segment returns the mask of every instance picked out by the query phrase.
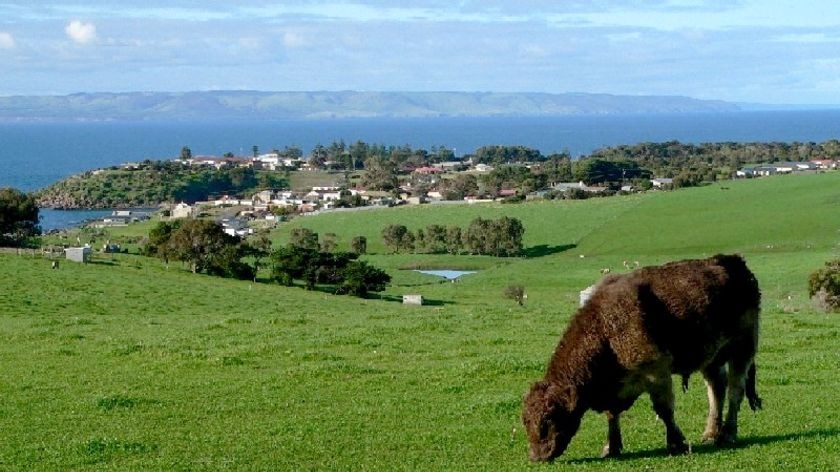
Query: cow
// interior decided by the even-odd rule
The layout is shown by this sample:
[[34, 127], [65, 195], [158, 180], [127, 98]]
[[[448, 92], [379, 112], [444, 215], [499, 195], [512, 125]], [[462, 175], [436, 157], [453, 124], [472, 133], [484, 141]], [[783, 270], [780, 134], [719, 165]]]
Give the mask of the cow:
[[[608, 422], [608, 434], [602, 457], [619, 456], [623, 447], [619, 418], [642, 393], [649, 393], [654, 410], [665, 426], [667, 448], [670, 454], [688, 453], [689, 447], [674, 418], [674, 399], [672, 375], [682, 375], [684, 390], [691, 373], [701, 371], [708, 389], [709, 411], [702, 441], [723, 445], [735, 443], [739, 408], [745, 394], [753, 411], [762, 407], [755, 386], [755, 362], [759, 330], [760, 292], [757, 281], [742, 257], [735, 255], [717, 255], [707, 259], [687, 260], [638, 269], [630, 273], [608, 275], [596, 287], [591, 297], [572, 317], [550, 360], [543, 379], [533, 384], [524, 399], [522, 418], [530, 445], [530, 459], [537, 461], [550, 461], [561, 455], [578, 429], [584, 413], [589, 410], [605, 412]], [[728, 409], [723, 419], [724, 396], [728, 394]]]

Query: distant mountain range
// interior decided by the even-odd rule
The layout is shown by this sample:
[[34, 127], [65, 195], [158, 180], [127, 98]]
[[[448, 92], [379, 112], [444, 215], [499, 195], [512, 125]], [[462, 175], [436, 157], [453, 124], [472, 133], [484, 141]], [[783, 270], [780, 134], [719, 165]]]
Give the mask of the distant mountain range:
[[600, 115], [635, 114], [719, 112], [743, 110], [741, 105], [720, 101], [694, 99], [680, 96], [635, 96], [577, 93], [551, 94], [543, 93], [417, 92], [270, 92], [248, 91], [208, 91], [179, 93], [159, 92], [108, 93], [83, 93], [61, 96], [22, 96], [0, 97], [0, 121], [113, 121], [162, 120], [299, 119], [399, 117], [403, 118], [456, 117]]

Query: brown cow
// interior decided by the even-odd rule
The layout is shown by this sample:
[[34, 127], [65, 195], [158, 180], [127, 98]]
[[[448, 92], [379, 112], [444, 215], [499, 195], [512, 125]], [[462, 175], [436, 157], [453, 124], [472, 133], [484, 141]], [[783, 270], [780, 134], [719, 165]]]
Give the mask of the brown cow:
[[[607, 276], [597, 286], [592, 296], [572, 318], [549, 363], [544, 379], [534, 384], [524, 400], [523, 420], [530, 445], [531, 460], [552, 460], [562, 454], [579, 427], [582, 416], [587, 410], [604, 411], [608, 419], [608, 440], [602, 456], [618, 456], [623, 448], [618, 418], [644, 392], [649, 393], [655, 413], [665, 424], [668, 451], [681, 454], [689, 449], [684, 437], [674, 420], [674, 401], [672, 374], [682, 375], [684, 388], [690, 373], [701, 370], [708, 388], [709, 412], [703, 440], [720, 444], [732, 443], [736, 440], [738, 411], [745, 392], [752, 410], [762, 407], [756, 391], [754, 358], [758, 340], [760, 294], [757, 282], [741, 257], [736, 255], [719, 255], [706, 259], [675, 262], [655, 267], [645, 267], [628, 274]], [[722, 417], [727, 390], [729, 406], [724, 422]]]

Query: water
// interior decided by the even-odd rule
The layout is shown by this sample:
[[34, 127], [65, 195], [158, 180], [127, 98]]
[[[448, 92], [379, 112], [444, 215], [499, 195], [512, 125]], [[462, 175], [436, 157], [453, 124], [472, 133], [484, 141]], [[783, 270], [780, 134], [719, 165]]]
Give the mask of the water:
[[[265, 122], [137, 123], [0, 123], [0, 187], [12, 186], [25, 191], [32, 191], [71, 175], [92, 169], [147, 159], [168, 159], [176, 157], [184, 145], [190, 146], [195, 155], [250, 154], [253, 144], [263, 151], [297, 145], [307, 154], [318, 143], [327, 145], [333, 141], [343, 140], [348, 144], [358, 140], [387, 145], [407, 145], [429, 149], [434, 145], [454, 148], [458, 156], [475, 151], [479, 146], [495, 144], [522, 145], [538, 149], [544, 154], [567, 151], [577, 158], [603, 146], [675, 140], [690, 143], [729, 141], [739, 142], [758, 141], [823, 141], [840, 138], [840, 110], [774, 111], [671, 115], [607, 116], [579, 116], [544, 118], [463, 118], [300, 120]], [[55, 213], [41, 223], [46, 227], [54, 227], [53, 217]]]
[[415, 270], [415, 272], [443, 277], [449, 280], [454, 280], [462, 276], [472, 274], [477, 272], [475, 271], [467, 271], [457, 270], [446, 269], [442, 270]]
[[60, 229], [78, 227], [90, 220], [100, 219], [111, 214], [112, 210], [65, 210], [41, 209], [39, 212], [42, 232], [47, 232], [54, 229]]

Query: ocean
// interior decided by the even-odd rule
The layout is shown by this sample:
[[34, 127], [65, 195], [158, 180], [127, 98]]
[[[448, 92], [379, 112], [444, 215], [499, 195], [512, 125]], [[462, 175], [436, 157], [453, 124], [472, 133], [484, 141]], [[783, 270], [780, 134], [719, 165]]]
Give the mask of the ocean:
[[[92, 169], [147, 159], [169, 159], [177, 157], [183, 145], [189, 146], [195, 155], [220, 155], [228, 151], [238, 155], [250, 155], [255, 144], [262, 152], [287, 146], [299, 146], [306, 154], [318, 143], [325, 145], [341, 140], [349, 144], [358, 140], [385, 145], [407, 145], [429, 149], [433, 146], [447, 146], [460, 156], [487, 144], [522, 145], [538, 149], [544, 154], [567, 151], [577, 158], [605, 146], [676, 140], [687, 143], [773, 141], [821, 142], [840, 138], [840, 110], [815, 110], [811, 111], [770, 111], [661, 115], [584, 116], [533, 118], [483, 118], [363, 119], [209, 122], [162, 122], [0, 123], [0, 186], [32, 191], [71, 175]], [[79, 219], [76, 213], [53, 212], [44, 212], [43, 229], [64, 227]]]

